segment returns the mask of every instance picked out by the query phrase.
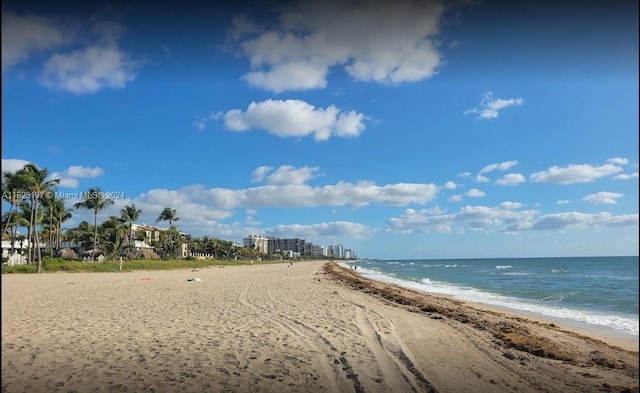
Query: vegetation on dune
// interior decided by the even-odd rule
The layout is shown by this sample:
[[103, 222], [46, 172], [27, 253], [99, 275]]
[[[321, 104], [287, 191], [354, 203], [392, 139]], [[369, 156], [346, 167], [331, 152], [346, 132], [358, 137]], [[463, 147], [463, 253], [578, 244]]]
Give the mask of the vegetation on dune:
[[[123, 261], [122, 272], [142, 271], [151, 270], [170, 270], [192, 268], [202, 268], [218, 266], [262, 265], [266, 264], [283, 263], [288, 263], [288, 261], [275, 260], [259, 261], [243, 260], [237, 261], [206, 259], [184, 259], [162, 260], [151, 260], [136, 259]], [[65, 260], [60, 258], [43, 258], [43, 265], [46, 272], [120, 272], [120, 261], [109, 261], [98, 263]], [[32, 264], [23, 264], [25, 265], [2, 266], [2, 273], [35, 273], [35, 266]]]

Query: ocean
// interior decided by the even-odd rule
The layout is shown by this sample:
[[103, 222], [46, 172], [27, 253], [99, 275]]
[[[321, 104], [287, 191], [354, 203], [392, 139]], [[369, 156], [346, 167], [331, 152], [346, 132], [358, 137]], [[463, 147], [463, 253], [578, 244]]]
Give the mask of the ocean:
[[476, 302], [559, 320], [573, 326], [591, 328], [637, 339], [639, 332], [639, 294], [638, 256], [622, 257], [520, 258], [481, 259], [359, 260], [348, 265], [357, 266], [357, 272], [366, 277], [380, 281], [392, 283], [408, 288], [449, 295], [457, 299]]

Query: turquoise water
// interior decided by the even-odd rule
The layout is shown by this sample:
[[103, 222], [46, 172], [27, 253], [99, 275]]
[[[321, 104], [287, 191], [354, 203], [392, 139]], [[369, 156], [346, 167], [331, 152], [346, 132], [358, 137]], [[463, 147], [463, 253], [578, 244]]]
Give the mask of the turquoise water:
[[361, 260], [350, 264], [358, 267], [358, 273], [376, 280], [394, 283], [406, 287], [430, 292], [446, 294], [462, 300], [472, 301], [590, 325], [638, 337], [639, 331], [638, 315], [639, 301], [638, 256], [626, 257], [528, 258], [420, 260]]

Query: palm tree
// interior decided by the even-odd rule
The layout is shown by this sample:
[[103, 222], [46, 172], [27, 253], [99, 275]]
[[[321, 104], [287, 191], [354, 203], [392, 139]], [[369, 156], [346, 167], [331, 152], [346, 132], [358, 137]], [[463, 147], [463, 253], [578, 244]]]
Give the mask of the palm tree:
[[[27, 263], [33, 263], [35, 259], [34, 236], [34, 222], [39, 222], [42, 217], [42, 209], [40, 205], [34, 213], [32, 207], [33, 203], [28, 200], [20, 200], [16, 213], [12, 219], [18, 222], [18, 226], [23, 226], [27, 228], [27, 236], [23, 240], [27, 240]], [[35, 214], [38, 217], [34, 217]]]
[[99, 235], [101, 247], [107, 259], [114, 259], [120, 252], [127, 235], [127, 228], [122, 224], [126, 221], [118, 217], [114, 216], [110, 216], [108, 220], [104, 222], [100, 225]]
[[54, 239], [56, 253], [60, 248], [60, 243], [62, 235], [62, 230], [61, 228], [63, 223], [68, 220], [72, 218], [72, 213], [70, 209], [66, 208], [65, 204], [63, 199], [59, 198], [55, 198], [52, 202], [52, 214], [53, 218], [55, 241]]
[[[161, 221], [169, 221], [169, 246], [173, 252], [172, 241], [171, 232], [170, 232], [173, 222], [179, 220], [176, 210], [169, 207], [165, 207], [156, 220], [156, 224]], [[172, 256], [175, 258], [175, 255]]]
[[91, 257], [92, 262], [94, 259], [97, 240], [97, 232], [98, 228], [97, 223], [97, 218], [98, 212], [114, 204], [114, 200], [110, 198], [105, 198], [105, 195], [100, 188], [95, 187], [90, 189], [82, 195], [84, 201], [75, 203], [74, 206], [77, 210], [82, 208], [94, 211], [94, 236], [93, 238], [94, 242]]
[[93, 231], [88, 222], [82, 221], [77, 227], [73, 228], [69, 228], [65, 233], [67, 240], [75, 242], [77, 245], [78, 253], [84, 248], [83, 246], [87, 241], [96, 242], [92, 239]]
[[[10, 203], [10, 207], [6, 223], [3, 227], [3, 237], [5, 233], [6, 233], [10, 223], [12, 222], [12, 213], [14, 209], [17, 209], [20, 198], [20, 192], [23, 190], [22, 185], [21, 177], [15, 173], [9, 172], [5, 172], [2, 176], [2, 195], [5, 200]], [[12, 236], [12, 242], [13, 240], [13, 234]]]
[[142, 212], [141, 209], [136, 208], [135, 204], [129, 206], [125, 206], [120, 210], [121, 218], [125, 221], [129, 223], [128, 240], [129, 246], [133, 245], [133, 236], [132, 229], [133, 223], [139, 219]]
[[49, 172], [47, 168], [40, 169], [34, 164], [29, 163], [16, 173], [21, 179], [25, 187], [30, 193], [32, 214], [31, 216], [34, 233], [34, 240], [36, 244], [37, 258], [37, 262], [36, 273], [42, 273], [42, 258], [39, 243], [38, 231], [39, 217], [37, 213], [38, 209], [38, 203], [44, 196], [53, 194], [55, 185], [59, 184], [60, 179], [56, 179], [46, 180], [49, 176]]
[[9, 232], [4, 234], [3, 234], [2, 238], [5, 239], [5, 236], [8, 236], [11, 246], [10, 255], [15, 254], [15, 243], [17, 236], [17, 227], [28, 227], [29, 223], [29, 220], [24, 218], [18, 210], [12, 215], [10, 210], [2, 216], [2, 221], [3, 227], [7, 228]]

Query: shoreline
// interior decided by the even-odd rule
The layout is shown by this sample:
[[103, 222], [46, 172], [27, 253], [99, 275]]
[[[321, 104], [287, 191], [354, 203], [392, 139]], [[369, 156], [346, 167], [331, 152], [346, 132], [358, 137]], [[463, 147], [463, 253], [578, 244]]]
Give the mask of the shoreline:
[[[428, 294], [432, 296], [445, 298], [467, 303], [476, 307], [520, 316], [529, 319], [561, 325], [565, 328], [582, 334], [591, 336], [626, 349], [638, 351], [638, 347], [640, 342], [640, 336], [627, 331], [606, 326], [555, 316], [546, 315], [541, 313], [513, 308], [506, 306], [487, 303], [458, 298], [453, 295], [416, 288], [400, 283], [367, 277], [356, 270], [355, 272], [361, 277], [378, 282], [399, 287], [405, 289]], [[343, 264], [339, 262], [337, 264], [342, 267], [349, 268], [349, 263]]]
[[[2, 392], [164, 391], [285, 392], [386, 392], [391, 391], [456, 393], [463, 392], [621, 392], [638, 390], [638, 353], [617, 348], [596, 339], [573, 333], [559, 327], [469, 305], [452, 299], [431, 298], [428, 305], [417, 292], [366, 280], [349, 271], [324, 261], [306, 261], [289, 266], [285, 264], [214, 267], [192, 270], [2, 275]], [[523, 340], [523, 331], [531, 337], [540, 341]]]

